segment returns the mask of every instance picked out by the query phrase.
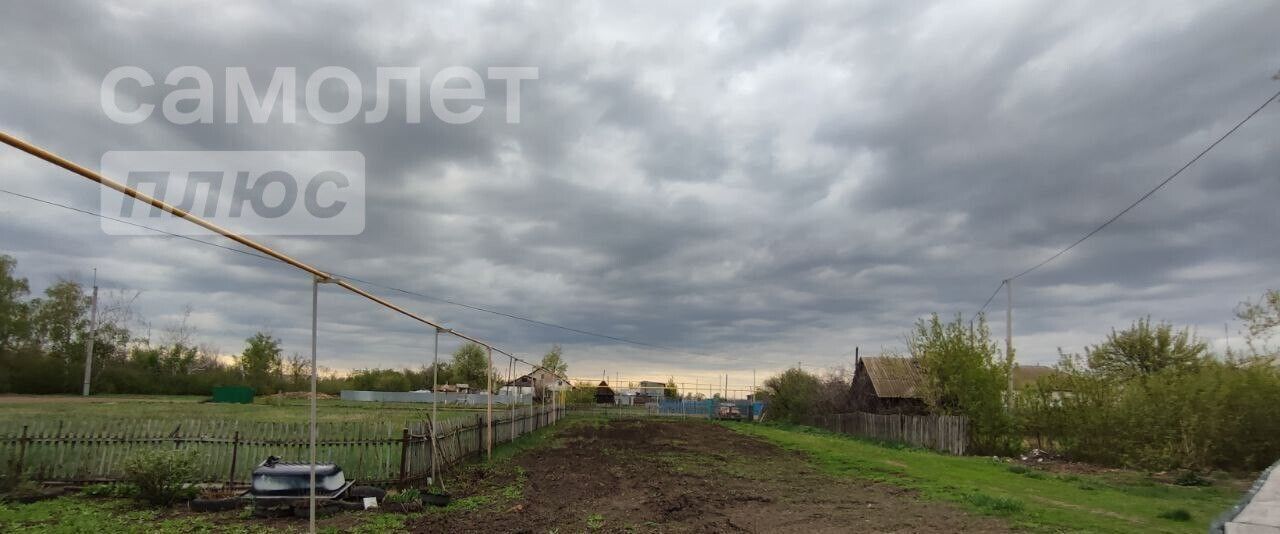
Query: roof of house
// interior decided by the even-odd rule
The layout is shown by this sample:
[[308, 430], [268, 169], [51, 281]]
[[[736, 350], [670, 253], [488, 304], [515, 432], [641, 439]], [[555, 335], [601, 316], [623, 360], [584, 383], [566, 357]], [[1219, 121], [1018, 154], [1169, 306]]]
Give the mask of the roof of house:
[[531, 373], [526, 375], [519, 377], [504, 384], [506, 386], [531, 387], [536, 384], [536, 380]]
[[859, 360], [870, 379], [876, 395], [882, 398], [923, 398], [923, 377], [915, 360], [907, 358], [895, 357], [864, 357]]
[[1019, 388], [1036, 382], [1039, 378], [1057, 373], [1058, 371], [1053, 367], [1041, 365], [1018, 365], [1014, 367], [1013, 377], [1014, 386]]

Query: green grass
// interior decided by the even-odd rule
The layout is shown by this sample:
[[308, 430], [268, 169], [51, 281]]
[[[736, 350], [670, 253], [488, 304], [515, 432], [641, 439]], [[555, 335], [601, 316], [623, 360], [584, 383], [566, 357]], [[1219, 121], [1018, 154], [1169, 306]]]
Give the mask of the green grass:
[[[306, 520], [294, 521], [283, 525], [279, 523], [269, 524], [237, 511], [197, 515], [175, 515], [171, 512], [141, 507], [131, 501], [119, 499], [102, 499], [71, 496], [30, 504], [0, 504], [0, 532], [58, 533], [86, 533], [97, 532], [151, 534], [208, 533], [245, 534], [267, 534], [284, 531], [293, 532], [306, 532]], [[319, 532], [372, 534], [404, 532], [408, 523], [422, 514], [400, 514], [356, 512], [343, 514], [321, 520]], [[325, 526], [328, 521], [341, 526]]]
[[273, 530], [252, 524], [223, 528], [215, 524], [209, 518], [188, 516], [165, 518], [161, 512], [154, 509], [141, 508], [129, 501], [117, 499], [90, 499], [78, 497], [64, 497], [25, 505], [8, 504], [0, 505], [0, 531], [11, 532], [53, 532], [57, 533], [110, 532], [161, 534], [196, 532], [218, 532], [267, 533]]
[[[100, 396], [86, 402], [75, 396], [39, 396], [37, 401], [15, 402], [12, 397], [0, 396], [0, 424], [11, 425], [38, 419], [71, 421], [88, 419], [99, 420], [107, 419], [198, 420], [219, 420], [249, 422], [302, 423], [309, 421], [309, 402], [305, 399], [289, 399], [281, 400], [261, 398], [251, 404], [220, 404], [204, 402], [208, 397], [192, 396]], [[430, 412], [430, 404], [356, 402], [322, 398], [318, 403], [318, 421], [341, 423], [388, 421], [399, 423], [424, 420]], [[484, 413], [482, 409], [455, 409], [439, 409], [441, 419], [473, 416]]]
[[1211, 520], [1231, 506], [1239, 496], [1234, 491], [1219, 487], [1184, 487], [1158, 483], [1139, 473], [1121, 472], [1111, 476], [1055, 475], [1034, 469], [1013, 467], [986, 457], [956, 457], [900, 446], [888, 446], [811, 428], [739, 423], [722, 423], [734, 430], [766, 439], [788, 449], [805, 453], [816, 466], [831, 474], [886, 483], [919, 491], [923, 498], [951, 502], [976, 513], [1004, 517], [1016, 525], [1038, 531], [1065, 532], [1203, 532]]

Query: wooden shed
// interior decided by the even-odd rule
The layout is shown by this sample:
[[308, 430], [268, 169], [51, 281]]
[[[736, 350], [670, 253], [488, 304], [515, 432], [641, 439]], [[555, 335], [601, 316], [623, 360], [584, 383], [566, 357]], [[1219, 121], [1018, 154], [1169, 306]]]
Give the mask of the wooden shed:
[[596, 389], [595, 400], [597, 404], [615, 404], [615, 393], [608, 385], [606, 381], [601, 381], [599, 385]]
[[923, 396], [923, 375], [915, 359], [882, 356], [880, 357], [864, 357], [858, 360], [852, 385], [852, 396], [854, 409], [861, 412], [884, 414], [926, 414], [929, 410]]

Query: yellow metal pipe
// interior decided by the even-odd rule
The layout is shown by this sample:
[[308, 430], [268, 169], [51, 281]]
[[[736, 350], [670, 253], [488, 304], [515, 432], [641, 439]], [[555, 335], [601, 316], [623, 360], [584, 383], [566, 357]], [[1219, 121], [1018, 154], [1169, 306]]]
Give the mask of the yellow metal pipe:
[[[109, 178], [99, 173], [5, 132], [0, 131], [0, 141], [41, 159], [130, 197], [148, 204], [294, 267], [307, 272], [322, 282], [333, 283], [356, 294], [408, 317], [458, 337], [493, 349], [492, 345], [470, 336], [453, 331], [372, 294], [328, 273], [234, 232]], [[503, 354], [508, 354], [498, 349], [494, 349]]]

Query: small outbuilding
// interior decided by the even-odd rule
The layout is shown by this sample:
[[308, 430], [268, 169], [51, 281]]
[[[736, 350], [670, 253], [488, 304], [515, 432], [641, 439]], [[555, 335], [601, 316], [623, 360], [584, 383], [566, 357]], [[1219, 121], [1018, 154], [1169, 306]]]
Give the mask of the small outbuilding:
[[916, 360], [909, 358], [880, 356], [882, 357], [864, 357], [858, 360], [852, 384], [852, 403], [855, 410], [863, 412], [882, 414], [928, 414], [928, 408], [923, 395], [924, 383], [923, 375]]
[[599, 385], [596, 389], [595, 400], [596, 404], [615, 404], [615, 393], [613, 389], [609, 387], [606, 381], [601, 381]]

